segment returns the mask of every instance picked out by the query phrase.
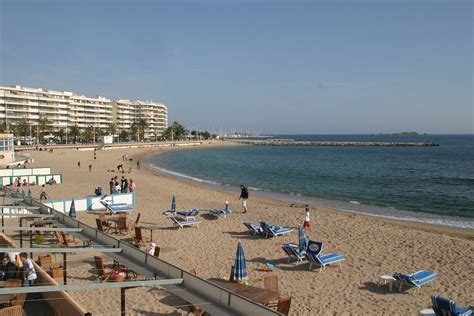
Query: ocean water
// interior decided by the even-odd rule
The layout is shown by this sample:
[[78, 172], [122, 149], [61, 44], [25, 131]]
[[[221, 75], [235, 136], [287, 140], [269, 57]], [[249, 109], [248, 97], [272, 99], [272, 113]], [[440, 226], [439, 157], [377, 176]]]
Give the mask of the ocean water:
[[474, 135], [430, 135], [408, 136], [370, 135], [277, 135], [276, 138], [291, 138], [297, 140], [387, 141], [431, 141], [441, 145], [437, 147], [267, 147], [247, 146], [197, 149], [177, 151], [150, 157], [149, 161], [155, 168], [167, 173], [238, 192], [238, 185], [243, 184], [250, 188], [250, 193], [272, 197], [291, 202], [313, 203], [337, 208], [342, 210], [386, 217], [474, 229]]

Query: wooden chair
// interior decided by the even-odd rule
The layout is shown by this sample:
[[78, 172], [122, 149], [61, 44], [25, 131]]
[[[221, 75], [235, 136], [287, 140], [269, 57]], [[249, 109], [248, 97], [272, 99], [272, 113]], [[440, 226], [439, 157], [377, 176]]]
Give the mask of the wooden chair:
[[127, 221], [126, 217], [119, 217], [118, 220], [117, 224], [117, 228], [120, 234], [122, 234], [122, 231], [128, 232]]
[[128, 233], [131, 235], [135, 229], [138, 225], [141, 215], [141, 213], [138, 213], [136, 220], [131, 222], [128, 226]]
[[134, 228], [135, 232], [134, 243], [138, 245], [139, 246], [144, 245], [146, 243], [143, 237], [142, 232], [142, 228], [140, 227], [136, 227]]
[[60, 246], [65, 246], [65, 242], [62, 235], [58, 232], [56, 232], [58, 231], [54, 232], [55, 237]]
[[292, 297], [286, 297], [288, 298], [283, 298], [278, 301], [277, 310], [277, 312], [279, 312], [285, 315], [288, 315], [289, 313], [291, 302]]
[[112, 275], [113, 271], [112, 269], [104, 268], [103, 262], [101, 257], [94, 256], [95, 264], [98, 275], [99, 280], [103, 281], [107, 281], [110, 276]]
[[154, 257], [155, 255], [155, 257], [159, 257], [160, 251], [160, 247], [155, 247]]
[[74, 236], [72, 239], [68, 238], [68, 237], [65, 232], [60, 232], [61, 235], [64, 242], [64, 246], [69, 247], [75, 246], [78, 243], [74, 240]]
[[278, 289], [278, 279], [277, 275], [266, 275], [264, 278], [264, 287], [265, 289], [277, 292], [279, 292]]
[[103, 230], [103, 231], [107, 231], [110, 230], [111, 226], [111, 224], [107, 222], [105, 214], [100, 214], [99, 217], [99, 219], [101, 223]]
[[18, 306], [23, 307], [24, 304], [26, 299], [27, 294], [25, 293], [20, 293], [14, 296], [10, 301], [10, 305], [13, 306]]
[[22, 308], [22, 306], [16, 305], [15, 306], [7, 307], [0, 309], [0, 316], [23, 316], [24, 312]]
[[15, 287], [21, 287], [22, 280], [18, 279], [7, 279], [6, 281], [5, 279], [5, 283], [4, 287], [6, 288]]
[[100, 219], [98, 218], [94, 219], [96, 220], [96, 225], [98, 230], [102, 232], [107, 232], [107, 230], [103, 225]]
[[51, 255], [47, 255], [43, 256], [39, 256], [38, 259], [38, 265], [42, 267], [49, 266], [53, 265], [52, 264], [52, 260]]

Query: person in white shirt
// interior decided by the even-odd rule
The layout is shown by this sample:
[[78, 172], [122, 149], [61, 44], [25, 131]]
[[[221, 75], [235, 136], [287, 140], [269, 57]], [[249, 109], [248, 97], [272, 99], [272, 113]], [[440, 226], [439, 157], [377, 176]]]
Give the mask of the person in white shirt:
[[28, 286], [33, 285], [35, 281], [37, 278], [37, 276], [32, 260], [28, 258], [28, 254], [26, 253], [20, 253], [20, 258], [23, 264], [23, 286]]
[[307, 228], [308, 227], [309, 229], [310, 225], [310, 220], [309, 209], [307, 206], [305, 209], [305, 217], [303, 225], [303, 228]]

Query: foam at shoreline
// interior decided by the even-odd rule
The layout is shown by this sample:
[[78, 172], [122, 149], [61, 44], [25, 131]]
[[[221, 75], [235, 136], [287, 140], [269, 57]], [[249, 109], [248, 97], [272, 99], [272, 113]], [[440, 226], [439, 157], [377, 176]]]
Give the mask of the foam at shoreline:
[[[474, 230], [474, 221], [467, 218], [442, 216], [435, 214], [416, 212], [405, 210], [400, 210], [393, 207], [386, 207], [374, 206], [363, 204], [357, 201], [348, 201], [334, 200], [304, 196], [298, 193], [289, 192], [288, 194], [280, 192], [275, 192], [268, 189], [253, 187], [249, 187], [249, 190], [253, 191], [255, 195], [290, 203], [301, 203], [332, 208], [340, 211], [381, 218], [441, 226]], [[210, 180], [205, 180], [161, 167], [154, 162], [147, 160], [148, 164], [153, 168], [163, 173], [177, 178], [189, 180], [206, 186], [235, 192], [239, 191], [239, 188], [231, 185]]]

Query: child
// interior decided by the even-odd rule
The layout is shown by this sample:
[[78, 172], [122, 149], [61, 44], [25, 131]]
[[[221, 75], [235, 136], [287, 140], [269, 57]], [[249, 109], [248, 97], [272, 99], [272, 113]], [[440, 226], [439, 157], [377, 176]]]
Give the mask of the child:
[[310, 222], [309, 209], [307, 206], [305, 209], [305, 217], [303, 227], [304, 228], [310, 227]]
[[23, 286], [28, 286], [33, 285], [37, 277], [35, 269], [31, 259], [29, 259], [27, 253], [20, 253], [20, 258], [23, 264]]

